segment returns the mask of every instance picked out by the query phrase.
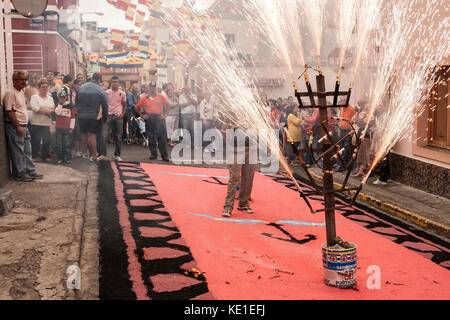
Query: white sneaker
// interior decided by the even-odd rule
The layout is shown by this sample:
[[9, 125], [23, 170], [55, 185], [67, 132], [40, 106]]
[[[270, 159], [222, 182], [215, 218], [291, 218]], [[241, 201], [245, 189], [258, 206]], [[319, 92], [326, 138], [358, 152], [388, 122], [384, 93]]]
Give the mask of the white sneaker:
[[120, 156], [116, 156], [118, 157], [115, 157], [115, 161], [119, 162], [123, 162], [122, 158]]
[[99, 162], [100, 161], [106, 161], [107, 160], [106, 156], [102, 155], [97, 158]]
[[82, 152], [75, 152], [74, 157], [79, 158], [82, 156], [81, 153]]
[[387, 182], [383, 182], [378, 179], [374, 182], [372, 183], [375, 185], [380, 185], [384, 186], [388, 184]]
[[231, 217], [232, 213], [233, 212], [229, 209], [224, 209], [223, 214], [222, 212], [222, 217], [226, 217], [227, 218]]

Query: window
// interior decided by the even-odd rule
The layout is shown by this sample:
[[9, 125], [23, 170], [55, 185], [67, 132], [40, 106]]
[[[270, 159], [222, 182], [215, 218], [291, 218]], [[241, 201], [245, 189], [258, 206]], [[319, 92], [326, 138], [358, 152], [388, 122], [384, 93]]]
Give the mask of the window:
[[450, 66], [442, 66], [435, 74], [435, 84], [430, 95], [430, 103], [428, 111], [429, 124], [428, 127], [428, 141], [429, 145], [442, 148], [450, 149], [450, 111], [449, 107], [450, 77]]

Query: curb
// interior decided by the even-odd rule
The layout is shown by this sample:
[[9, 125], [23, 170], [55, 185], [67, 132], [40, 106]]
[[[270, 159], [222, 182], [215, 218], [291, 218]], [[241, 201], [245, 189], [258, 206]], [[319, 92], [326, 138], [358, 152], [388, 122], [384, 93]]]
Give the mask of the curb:
[[381, 209], [388, 212], [393, 215], [408, 221], [418, 226], [425, 228], [434, 230], [439, 232], [443, 234], [448, 237], [450, 237], [450, 228], [447, 226], [429, 219], [405, 209], [399, 207], [387, 202], [384, 202], [371, 196], [364, 194], [359, 194], [358, 200], [363, 201]]
[[[357, 200], [361, 201], [378, 208], [391, 214], [392, 215], [407, 221], [422, 228], [431, 229], [440, 233], [441, 233], [450, 239], [450, 227], [447, 226], [429, 219], [403, 208], [401, 208], [390, 203], [380, 200], [368, 195], [361, 192], [358, 197]], [[319, 181], [322, 181], [322, 177], [318, 176], [318, 175], [311, 171], [310, 172], [313, 178]], [[334, 185], [336, 189], [342, 189], [342, 184], [334, 181]], [[354, 191], [350, 191], [345, 193], [354, 196], [356, 192]]]

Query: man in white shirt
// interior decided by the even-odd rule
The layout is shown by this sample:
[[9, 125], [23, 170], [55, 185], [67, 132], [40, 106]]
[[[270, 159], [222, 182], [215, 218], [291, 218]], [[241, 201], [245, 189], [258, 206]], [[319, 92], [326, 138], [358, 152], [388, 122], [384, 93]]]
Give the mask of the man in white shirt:
[[41, 179], [44, 177], [36, 173], [34, 164], [32, 158], [31, 137], [27, 126], [28, 122], [28, 115], [25, 95], [23, 90], [26, 86], [27, 80], [27, 76], [25, 72], [17, 71], [13, 75], [13, 88], [7, 91], [4, 98], [4, 106], [6, 114], [5, 125], [6, 136], [9, 154], [12, 164], [13, 176], [15, 180], [23, 182], [29, 182], [37, 179]]
[[190, 134], [191, 138], [191, 146], [194, 147], [194, 123], [196, 119], [196, 115], [198, 102], [196, 95], [191, 93], [191, 90], [187, 87], [183, 89], [183, 93], [180, 95], [179, 102], [179, 106], [181, 110], [181, 116], [183, 127], [183, 129], [188, 130]]

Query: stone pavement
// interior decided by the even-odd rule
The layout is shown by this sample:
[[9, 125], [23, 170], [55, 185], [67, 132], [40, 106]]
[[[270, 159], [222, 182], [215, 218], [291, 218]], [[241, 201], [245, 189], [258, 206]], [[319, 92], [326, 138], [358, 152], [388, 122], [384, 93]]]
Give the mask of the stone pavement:
[[[14, 207], [6, 216], [0, 216], [0, 300], [52, 300], [97, 299], [98, 295], [98, 238], [96, 209], [97, 175], [97, 166], [90, 165], [86, 162], [76, 170], [69, 167], [46, 164], [37, 164], [37, 172], [46, 175], [44, 179], [28, 183], [10, 181], [3, 187], [13, 191]], [[78, 275], [76, 267], [81, 267], [81, 290], [68, 289], [67, 281], [71, 276], [67, 269], [72, 266], [73, 275]]]

